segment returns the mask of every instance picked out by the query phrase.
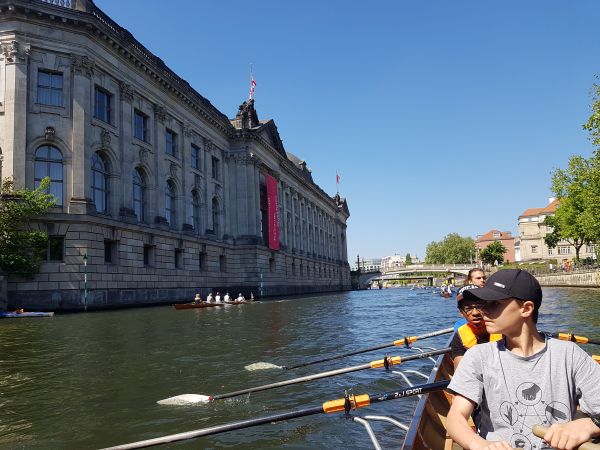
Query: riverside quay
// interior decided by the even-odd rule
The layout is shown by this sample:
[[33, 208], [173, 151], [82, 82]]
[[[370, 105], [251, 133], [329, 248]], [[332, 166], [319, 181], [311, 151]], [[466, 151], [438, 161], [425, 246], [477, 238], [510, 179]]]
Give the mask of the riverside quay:
[[350, 213], [345, 198], [328, 196], [313, 180], [306, 162], [285, 150], [274, 120], [259, 120], [253, 98], [243, 102], [233, 120], [227, 117], [89, 0], [0, 0], [0, 128], [1, 178], [13, 177], [17, 187], [35, 188], [46, 175], [51, 179], [50, 192], [56, 196], [57, 206], [32, 226], [47, 232], [50, 238], [41, 272], [32, 279], [4, 277], [9, 307], [42, 310], [71, 310], [153, 304], [194, 299], [196, 292], [204, 296], [210, 291], [259, 296], [346, 290], [350, 288], [350, 272], [347, 260], [346, 223]]

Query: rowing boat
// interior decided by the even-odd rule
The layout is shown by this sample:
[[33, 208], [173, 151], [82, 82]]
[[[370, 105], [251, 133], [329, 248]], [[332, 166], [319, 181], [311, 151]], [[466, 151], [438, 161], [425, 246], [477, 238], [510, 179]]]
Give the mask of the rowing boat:
[[[423, 450], [427, 449], [446, 450], [462, 450], [447, 434], [445, 425], [448, 412], [450, 408], [452, 396], [445, 389], [422, 396], [417, 405], [403, 444], [402, 450]], [[426, 383], [450, 379], [454, 372], [454, 366], [449, 352], [439, 356]], [[452, 338], [449, 339], [447, 346], [449, 346]]]
[[19, 312], [13, 311], [15, 312], [0, 312], [0, 318], [19, 318], [40, 317], [52, 317], [54, 314], [54, 312]]
[[193, 303], [177, 304], [173, 304], [173, 307], [178, 310], [183, 309], [205, 308], [209, 307], [213, 307], [224, 306], [225, 303], [209, 303], [203, 302], [201, 303]]

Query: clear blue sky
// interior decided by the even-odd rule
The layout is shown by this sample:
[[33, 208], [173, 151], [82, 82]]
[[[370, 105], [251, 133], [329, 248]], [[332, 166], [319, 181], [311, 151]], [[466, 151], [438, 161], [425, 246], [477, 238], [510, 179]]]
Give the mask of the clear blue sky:
[[336, 168], [342, 177], [340, 191], [349, 201], [348, 242], [349, 259], [379, 257], [396, 253], [424, 257], [427, 244], [452, 232], [471, 237], [495, 229], [517, 232], [517, 216], [527, 208], [545, 206], [550, 195], [550, 172], [565, 165], [571, 154], [590, 155], [593, 149], [581, 127], [590, 113], [590, 89], [600, 71], [599, 2], [595, 0], [566, 1], [402, 0], [369, 2], [329, 1], [202, 1], [96, 0], [98, 6], [124, 27], [227, 116], [233, 117], [248, 93], [249, 64], [253, 63], [256, 82], [255, 103], [260, 119], [274, 118], [286, 149], [307, 161], [316, 182], [333, 196]]

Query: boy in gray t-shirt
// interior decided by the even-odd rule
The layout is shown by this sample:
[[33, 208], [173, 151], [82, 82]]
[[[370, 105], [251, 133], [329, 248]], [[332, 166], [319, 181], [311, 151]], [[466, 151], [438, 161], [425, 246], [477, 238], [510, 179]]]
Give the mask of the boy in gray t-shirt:
[[[532, 450], [547, 448], [572, 449], [595, 436], [600, 436], [600, 365], [575, 344], [548, 338], [538, 332], [536, 326], [538, 310], [542, 300], [541, 286], [531, 274], [517, 269], [499, 271], [491, 277], [484, 288], [467, 291], [464, 296], [479, 301], [488, 332], [504, 334], [503, 341], [477, 345], [467, 351], [448, 388], [456, 394], [448, 417], [447, 426], [450, 436], [466, 450], [522, 448]], [[479, 436], [473, 432], [467, 421], [476, 405], [482, 407], [477, 422]], [[551, 447], [532, 434], [532, 427], [537, 424], [549, 427], [544, 439]], [[591, 418], [573, 420], [578, 404]]]

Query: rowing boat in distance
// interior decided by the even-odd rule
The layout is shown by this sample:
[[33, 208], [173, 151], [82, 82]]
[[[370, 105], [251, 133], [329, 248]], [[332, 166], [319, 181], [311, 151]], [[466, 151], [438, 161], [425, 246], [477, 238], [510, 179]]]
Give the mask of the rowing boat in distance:
[[54, 314], [54, 312], [20, 312], [14, 311], [12, 312], [0, 312], [0, 318], [21, 318], [42, 317], [52, 317]]
[[223, 306], [226, 304], [221, 302], [220, 303], [210, 302], [212, 303], [203, 302], [199, 302], [197, 303], [196, 303], [173, 304], [173, 307], [178, 310], [183, 309], [205, 308], [210, 307], [216, 307]]
[[205, 302], [191, 303], [177, 304], [173, 304], [174, 309], [191, 309], [198, 308], [215, 307], [227, 305], [236, 305], [256, 303], [253, 301], [227, 301], [225, 302], [218, 302], [220, 303], [213, 302], [209, 303]]

